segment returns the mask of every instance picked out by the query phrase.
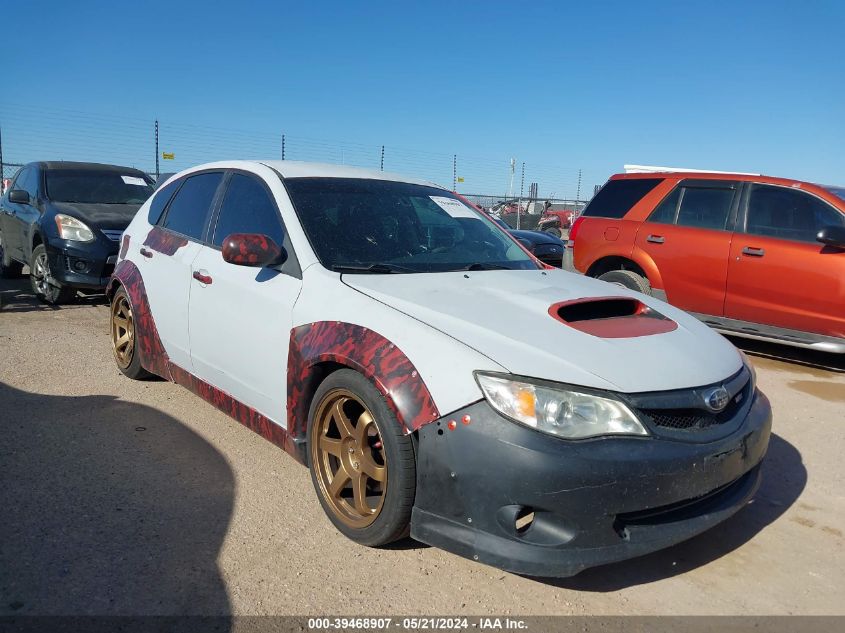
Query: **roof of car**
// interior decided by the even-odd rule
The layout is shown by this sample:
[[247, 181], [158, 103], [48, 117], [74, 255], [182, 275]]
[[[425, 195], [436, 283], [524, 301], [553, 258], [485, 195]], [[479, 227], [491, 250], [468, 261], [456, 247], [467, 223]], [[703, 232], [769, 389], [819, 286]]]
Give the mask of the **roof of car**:
[[808, 181], [766, 175], [737, 172], [733, 173], [716, 171], [711, 172], [703, 171], [654, 171], [652, 172], [640, 172], [618, 173], [611, 176], [611, 180], [630, 179], [659, 178], [711, 180], [734, 180], [775, 183], [789, 185], [796, 183], [816, 186]]
[[113, 171], [128, 172], [126, 171], [141, 172], [136, 168], [116, 165], [87, 162], [59, 161], [40, 161], [36, 163], [43, 169], [50, 170], [85, 170], [108, 171]]
[[273, 160], [269, 161], [257, 161], [276, 170], [285, 178], [316, 177], [349, 178], [375, 179], [404, 182], [435, 186], [440, 186], [429, 181], [384, 171], [343, 165], [309, 162]]

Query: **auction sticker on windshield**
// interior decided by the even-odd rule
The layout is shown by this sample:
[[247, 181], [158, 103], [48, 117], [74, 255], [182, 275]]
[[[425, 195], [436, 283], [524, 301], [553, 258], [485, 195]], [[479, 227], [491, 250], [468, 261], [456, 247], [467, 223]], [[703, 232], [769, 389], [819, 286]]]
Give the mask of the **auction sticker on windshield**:
[[458, 200], [446, 197], [438, 196], [430, 196], [431, 200], [435, 203], [453, 218], [467, 217], [477, 219], [477, 214], [464, 204]]
[[122, 175], [121, 177], [124, 183], [128, 185], [147, 186], [148, 183], [142, 178], [138, 177], [128, 176]]

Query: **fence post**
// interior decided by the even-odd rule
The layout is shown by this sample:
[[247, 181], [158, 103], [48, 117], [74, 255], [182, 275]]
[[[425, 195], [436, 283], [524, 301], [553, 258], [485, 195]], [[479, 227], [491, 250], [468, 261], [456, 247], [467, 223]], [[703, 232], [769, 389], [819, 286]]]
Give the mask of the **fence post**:
[[282, 134], [281, 139], [281, 160], [285, 160], [285, 134]]
[[159, 179], [160, 174], [159, 157], [159, 124], [158, 120], [155, 120], [155, 155], [156, 177], [157, 184]]
[[457, 177], [456, 175], [457, 171], [457, 156], [455, 153], [453, 156], [453, 191], [456, 191]]
[[384, 169], [384, 161], [385, 147], [384, 145], [381, 146], [380, 169], [382, 172]]
[[0, 127], [0, 193], [3, 193], [3, 182], [2, 182], [5, 178], [5, 173], [4, 168], [2, 146], [2, 127]]
[[576, 195], [576, 202], [580, 200], [580, 191], [582, 175], [582, 171], [580, 168], [578, 171], [578, 179]]

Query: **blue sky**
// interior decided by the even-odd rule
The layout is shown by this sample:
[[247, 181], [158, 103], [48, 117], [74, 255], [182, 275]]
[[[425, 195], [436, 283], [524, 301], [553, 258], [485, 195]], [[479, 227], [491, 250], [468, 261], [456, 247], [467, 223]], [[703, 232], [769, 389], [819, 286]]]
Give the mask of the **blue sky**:
[[[602, 181], [626, 162], [760, 172], [845, 184], [845, 2], [530, 2], [217, 2], [192, 0], [135, 4], [30, 0], [4, 3], [3, 44], [6, 85], [0, 95], [0, 121], [5, 161], [42, 159], [54, 151], [63, 158], [109, 159], [121, 146], [126, 154], [148, 140], [148, 122], [157, 118], [174, 131], [166, 143], [180, 160], [162, 167], [184, 167], [190, 159], [230, 158], [245, 153], [278, 154], [279, 135], [351, 143], [343, 161], [359, 147], [405, 148], [407, 155], [386, 168], [423, 169], [427, 160], [443, 163], [440, 181], [452, 175], [442, 156], [460, 155], [460, 172], [495, 170], [495, 185], [479, 177], [467, 188], [501, 186], [510, 156], [527, 163], [528, 180], [561, 177], [571, 186], [577, 169], [583, 169], [584, 189]], [[228, 141], [223, 128], [249, 131], [248, 141]], [[150, 167], [153, 155], [145, 147], [138, 166]], [[188, 147], [191, 129], [202, 149]]]

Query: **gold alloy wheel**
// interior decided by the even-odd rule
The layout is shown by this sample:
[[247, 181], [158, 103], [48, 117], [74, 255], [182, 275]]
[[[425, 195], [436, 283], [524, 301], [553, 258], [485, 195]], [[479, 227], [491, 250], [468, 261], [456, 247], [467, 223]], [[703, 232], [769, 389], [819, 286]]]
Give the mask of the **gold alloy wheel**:
[[388, 480], [388, 470], [379, 429], [370, 411], [358, 396], [345, 389], [337, 389], [327, 393], [316, 409], [310, 450], [312, 463], [321, 494], [336, 517], [347, 526], [358, 529], [367, 527], [375, 521], [383, 507]]
[[111, 334], [115, 359], [121, 370], [129, 367], [133, 357], [135, 338], [133, 314], [131, 306], [126, 295], [121, 293], [114, 299], [111, 309]]

